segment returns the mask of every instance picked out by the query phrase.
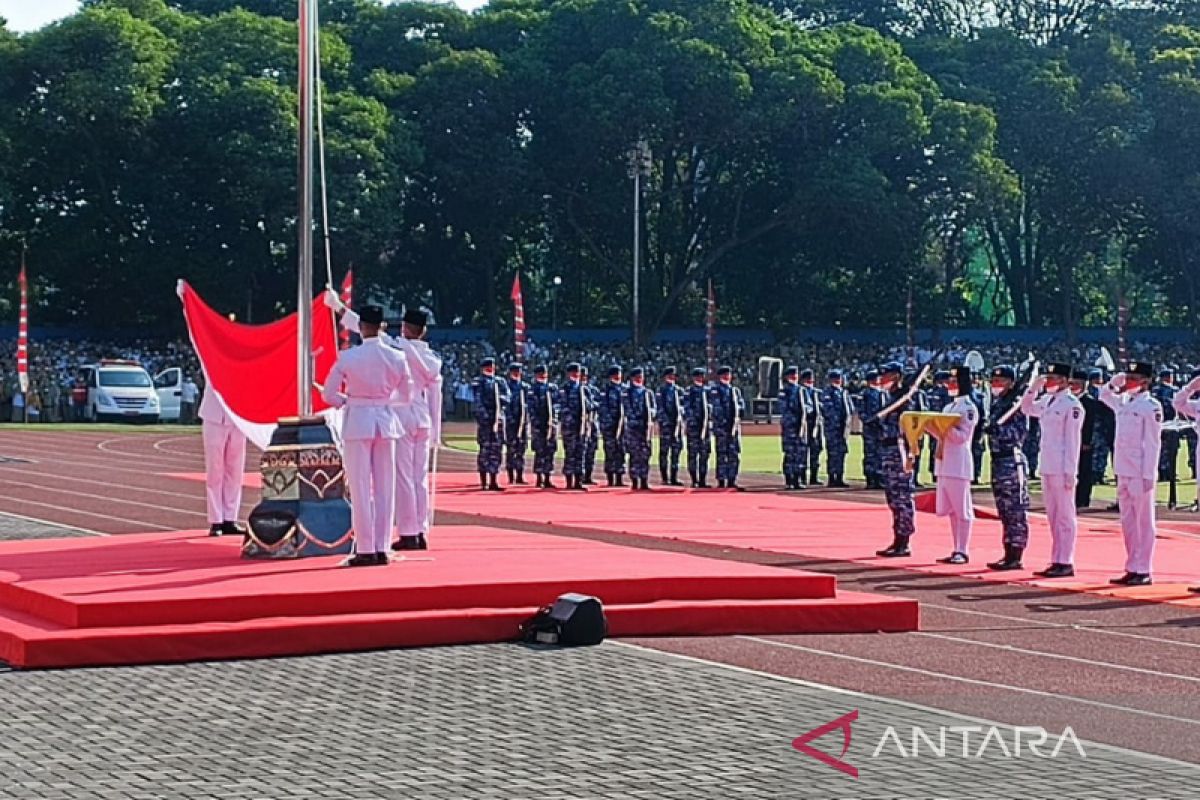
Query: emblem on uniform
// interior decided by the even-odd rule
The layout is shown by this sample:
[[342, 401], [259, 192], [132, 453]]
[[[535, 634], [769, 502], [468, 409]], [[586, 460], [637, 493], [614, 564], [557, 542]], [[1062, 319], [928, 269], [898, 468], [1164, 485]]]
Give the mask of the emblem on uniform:
[[1161, 410], [1155, 412], [1155, 418], [1157, 422], [1162, 422], [1163, 420], [1163, 414]]
[[1073, 418], [1077, 420], [1080, 416], [1081, 412], [1079, 408], [1075, 408], [1073, 409], [1072, 410]]

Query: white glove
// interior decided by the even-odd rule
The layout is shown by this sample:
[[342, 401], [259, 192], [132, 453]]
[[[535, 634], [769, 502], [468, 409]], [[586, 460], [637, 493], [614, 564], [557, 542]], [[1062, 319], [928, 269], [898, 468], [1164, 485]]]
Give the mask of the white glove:
[[345, 306], [337, 292], [333, 288], [327, 287], [324, 293], [323, 301], [326, 306], [335, 312], [339, 313], [345, 310]]
[[1115, 389], [1120, 389], [1126, 384], [1126, 375], [1123, 373], [1119, 373], [1114, 375], [1110, 382], [1111, 386]]
[[1047, 376], [1038, 374], [1032, 384], [1032, 389], [1035, 393], [1040, 392], [1044, 389], [1047, 382]]

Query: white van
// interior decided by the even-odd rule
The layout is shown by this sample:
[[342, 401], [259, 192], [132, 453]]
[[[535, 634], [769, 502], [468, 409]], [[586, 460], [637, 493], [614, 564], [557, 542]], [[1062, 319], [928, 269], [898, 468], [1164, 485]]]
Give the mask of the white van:
[[[152, 423], [171, 418], [163, 414], [162, 394], [171, 395], [171, 388], [160, 388], [145, 369], [137, 362], [125, 360], [104, 360], [96, 364], [81, 367], [81, 373], [88, 391], [85, 415], [91, 421], [124, 421]], [[174, 417], [179, 418], [179, 397], [174, 397]], [[160, 377], [171, 371], [167, 370]]]

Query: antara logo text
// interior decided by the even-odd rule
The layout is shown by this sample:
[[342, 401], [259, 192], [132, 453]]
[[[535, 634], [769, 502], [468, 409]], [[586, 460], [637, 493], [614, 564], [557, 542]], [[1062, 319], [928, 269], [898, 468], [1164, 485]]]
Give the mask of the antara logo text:
[[[907, 759], [935, 758], [940, 759], [954, 758], [968, 760], [1032, 758], [1056, 759], [1065, 754], [1088, 758], [1081, 742], [1069, 726], [1056, 735], [1041, 727], [1009, 727], [974, 725], [958, 725], [933, 728], [887, 726], [869, 757], [896, 756]], [[794, 749], [856, 779], [859, 775], [858, 768], [844, 760], [852, 742], [852, 726], [859, 716], [859, 711], [855, 710], [798, 737], [791, 742]], [[812, 742], [836, 731], [842, 732], [842, 752], [835, 757], [812, 746]]]

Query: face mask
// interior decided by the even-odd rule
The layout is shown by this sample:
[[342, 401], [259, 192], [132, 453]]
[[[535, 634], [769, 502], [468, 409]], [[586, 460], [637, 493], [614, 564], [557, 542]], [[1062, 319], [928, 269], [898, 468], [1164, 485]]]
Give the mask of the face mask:
[[991, 395], [993, 398], [997, 398], [1001, 397], [1004, 393], [1006, 389], [999, 387], [991, 387], [990, 390]]

